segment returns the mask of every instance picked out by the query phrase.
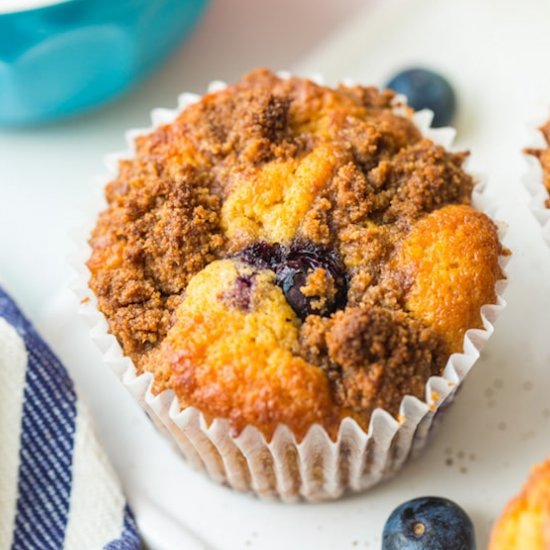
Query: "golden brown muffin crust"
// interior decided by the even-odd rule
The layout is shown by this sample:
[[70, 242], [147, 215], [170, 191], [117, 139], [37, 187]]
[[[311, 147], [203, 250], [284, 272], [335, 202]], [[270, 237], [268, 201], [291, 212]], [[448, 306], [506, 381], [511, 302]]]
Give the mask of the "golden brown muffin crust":
[[[550, 193], [550, 120], [549, 120], [539, 129], [549, 147], [543, 149], [527, 148], [525, 152], [534, 156], [537, 157], [541, 165], [543, 172], [543, 181], [546, 188]], [[545, 201], [546, 208], [550, 208], [550, 198]]]
[[495, 525], [490, 539], [489, 550], [550, 550], [550, 459], [534, 468], [526, 484], [519, 495], [509, 502], [503, 513]]
[[[466, 329], [481, 326], [479, 306], [495, 301], [494, 283], [502, 276], [497, 259], [502, 251], [493, 222], [469, 207], [473, 180], [461, 167], [465, 154], [450, 153], [420, 135], [406, 110], [401, 116], [393, 112], [394, 93], [357, 86], [332, 89], [298, 78], [282, 79], [264, 69], [247, 74], [241, 82], [203, 98], [180, 113], [175, 121], [137, 139], [135, 158], [121, 162], [119, 176], [106, 187], [107, 207], [91, 236], [90, 284], [115, 336], [140, 371], [149, 370], [155, 374], [155, 391], [174, 388], [182, 406], [195, 405], [209, 418], [228, 417], [237, 432], [252, 423], [270, 437], [278, 423], [287, 423], [300, 438], [314, 422], [324, 425], [333, 436], [342, 417], [352, 415], [366, 428], [373, 409], [380, 406], [397, 416], [402, 397], [407, 393], [423, 399], [427, 378], [441, 373], [450, 352], [460, 350]], [[307, 264], [304, 279], [291, 279]], [[261, 260], [253, 256], [261, 249], [267, 256]], [[288, 280], [301, 281], [290, 289]]]

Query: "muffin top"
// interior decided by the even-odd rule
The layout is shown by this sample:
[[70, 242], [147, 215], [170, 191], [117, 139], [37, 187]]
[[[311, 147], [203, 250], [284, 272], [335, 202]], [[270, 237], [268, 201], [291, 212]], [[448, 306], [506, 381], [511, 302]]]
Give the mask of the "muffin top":
[[494, 527], [488, 550], [547, 550], [550, 546], [550, 459], [544, 463], [534, 468], [529, 479], [520, 494], [509, 503]]
[[[540, 162], [543, 172], [543, 179], [546, 189], [550, 192], [550, 119], [539, 129], [549, 147], [543, 149], [531, 148], [526, 149], [526, 152], [538, 158]], [[548, 198], [545, 203], [546, 208], [550, 208], [550, 198]]]
[[101, 214], [91, 236], [90, 285], [113, 333], [140, 373], [147, 370], [154, 374], [154, 392], [173, 388], [182, 407], [196, 406], [208, 419], [227, 418], [235, 433], [253, 424], [269, 439], [280, 422], [289, 426], [299, 440], [313, 423], [322, 424], [333, 438], [343, 417], [352, 416], [366, 430], [372, 411], [379, 406], [396, 416], [404, 394], [423, 398], [428, 377], [441, 374], [450, 353], [461, 351], [465, 330], [481, 326], [480, 306], [495, 302], [495, 283], [502, 276], [497, 257], [503, 252], [493, 222], [470, 206], [473, 180], [461, 167], [467, 153], [451, 153], [422, 136], [411, 120], [411, 110], [395, 111], [393, 92], [358, 86], [325, 87], [301, 78], [283, 79], [264, 69], [247, 74], [239, 83], [206, 96], [180, 113], [176, 120], [136, 139], [135, 158], [120, 162], [119, 175], [106, 186], [107, 209]]

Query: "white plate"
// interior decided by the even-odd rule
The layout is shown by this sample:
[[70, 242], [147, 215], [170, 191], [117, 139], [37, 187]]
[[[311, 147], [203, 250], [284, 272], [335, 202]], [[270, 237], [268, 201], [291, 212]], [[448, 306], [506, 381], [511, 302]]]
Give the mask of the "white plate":
[[289, 505], [263, 501], [222, 488], [189, 469], [152, 428], [147, 419], [101, 363], [101, 359], [88, 338], [84, 324], [75, 318], [76, 305], [67, 292], [58, 296], [43, 315], [40, 327], [67, 363], [92, 406], [101, 435], [122, 478], [145, 538], [156, 549], [308, 549], [379, 548], [382, 525], [393, 507], [410, 498], [430, 494], [444, 495], [462, 504], [475, 521], [480, 549], [485, 547], [492, 522], [510, 496], [517, 491], [532, 464], [550, 454], [550, 314], [550, 253], [543, 243], [538, 226], [527, 209], [527, 197], [519, 181], [525, 167], [519, 151], [529, 138], [525, 126], [532, 98], [540, 96], [550, 98], [550, 73], [545, 57], [550, 50], [550, 3], [540, 0], [460, 0], [394, 0], [366, 13], [299, 68], [305, 72], [318, 71], [332, 82], [347, 76], [367, 83], [381, 83], [395, 69], [411, 63], [433, 66], [447, 73], [456, 86], [461, 105], [458, 121], [458, 143], [473, 150], [472, 168], [490, 175], [490, 189], [502, 206], [498, 215], [510, 225], [506, 244], [516, 252], [508, 267], [511, 283], [506, 296], [509, 304], [488, 346], [430, 448], [396, 478], [364, 494], [327, 504]]
[[2, 14], [19, 12], [52, 6], [53, 5], [67, 2], [72, 0], [0, 0], [0, 15]]

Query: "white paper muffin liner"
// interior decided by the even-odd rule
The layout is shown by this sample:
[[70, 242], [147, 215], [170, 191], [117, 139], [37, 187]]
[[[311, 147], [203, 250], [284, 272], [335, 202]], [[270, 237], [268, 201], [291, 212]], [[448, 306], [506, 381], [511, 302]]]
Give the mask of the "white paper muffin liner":
[[[367, 433], [350, 417], [341, 422], [336, 441], [332, 441], [323, 427], [313, 425], [299, 444], [288, 427], [280, 425], [269, 442], [255, 427], [249, 426], [237, 437], [233, 436], [226, 420], [217, 418], [209, 425], [199, 410], [193, 407], [181, 409], [173, 391], [167, 390], [157, 395], [152, 393], [153, 375], [147, 372], [138, 374], [131, 360], [124, 355], [115, 337], [109, 333], [106, 319], [98, 310], [96, 298], [88, 286], [89, 272], [85, 265], [91, 251], [87, 241], [100, 211], [106, 207], [103, 191], [105, 183], [117, 175], [119, 159], [132, 158], [135, 137], [149, 132], [160, 125], [171, 122], [185, 107], [197, 101], [199, 96], [187, 93], [179, 96], [177, 110], [157, 109], [152, 111], [153, 127], [143, 130], [131, 130], [125, 134], [130, 150], [105, 158], [109, 175], [97, 182], [97, 200], [86, 211], [87, 226], [76, 235], [77, 251], [71, 261], [79, 274], [75, 290], [81, 302], [81, 312], [91, 324], [91, 336], [103, 354], [104, 359], [162, 432], [173, 441], [189, 463], [196, 468], [205, 470], [212, 479], [241, 491], [250, 491], [261, 497], [274, 497], [286, 501], [298, 500], [317, 501], [335, 499], [348, 491], [362, 491], [397, 472], [408, 458], [418, 453], [425, 445], [439, 412], [450, 405], [464, 379], [478, 358], [481, 350], [494, 330], [493, 324], [507, 303], [501, 298], [507, 281], [499, 281], [496, 286], [497, 302], [480, 308], [484, 328], [467, 330], [464, 341], [464, 351], [450, 356], [442, 376], [430, 378], [427, 384], [425, 402], [409, 394], [402, 399], [398, 420], [382, 409], [374, 410]], [[433, 114], [427, 110], [414, 114], [413, 120], [425, 136], [447, 148], [451, 146], [455, 133], [452, 128], [430, 129]], [[485, 185], [478, 182], [473, 193], [473, 203], [476, 208], [489, 214], [495, 209], [483, 192]], [[209, 91], [221, 90], [226, 84], [216, 81], [209, 86]], [[403, 97], [396, 101], [396, 111], [402, 111]], [[505, 267], [506, 257], [501, 257], [501, 267]], [[288, 73], [278, 73], [282, 77], [288, 77]]]
[[[550, 248], [550, 208], [545, 206], [545, 201], [550, 198], [550, 194], [544, 185], [542, 168], [538, 159], [532, 155], [525, 154], [527, 169], [523, 177], [523, 182], [529, 194], [529, 206], [531, 211], [541, 226], [543, 239]], [[543, 103], [539, 101], [534, 103], [533, 113], [529, 122], [530, 137], [526, 148], [539, 149], [545, 149], [550, 147], [546, 142], [542, 134], [538, 128], [546, 122], [550, 117], [550, 103]]]

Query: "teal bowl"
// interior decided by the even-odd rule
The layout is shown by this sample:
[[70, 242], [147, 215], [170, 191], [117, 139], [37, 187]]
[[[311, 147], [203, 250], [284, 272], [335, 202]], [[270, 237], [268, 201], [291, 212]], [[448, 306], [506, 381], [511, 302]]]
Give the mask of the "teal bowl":
[[[188, 35], [204, 10], [208, 0], [70, 0], [53, 2], [46, 0], [33, 0], [35, 7], [16, 11], [3, 11], [0, 0], [0, 126], [33, 124], [75, 114], [102, 104], [124, 92], [148, 73]], [[48, 5], [36, 8], [37, 1]]]

